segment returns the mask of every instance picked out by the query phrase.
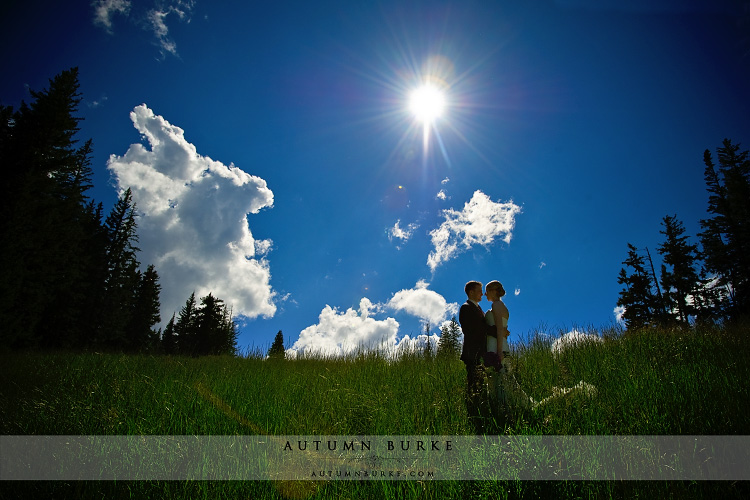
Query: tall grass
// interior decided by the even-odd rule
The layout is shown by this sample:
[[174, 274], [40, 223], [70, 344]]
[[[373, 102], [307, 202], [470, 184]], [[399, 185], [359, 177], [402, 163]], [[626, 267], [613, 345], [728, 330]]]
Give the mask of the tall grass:
[[[466, 373], [460, 360], [427, 360], [413, 353], [396, 358], [374, 351], [361, 351], [345, 357], [303, 356], [294, 360], [264, 360], [261, 356], [199, 358], [105, 354], [27, 353], [0, 353], [0, 430], [3, 434], [190, 435], [278, 434], [293, 435], [467, 435], [475, 433], [465, 407]], [[682, 331], [603, 332], [604, 342], [581, 344], [553, 356], [550, 338], [538, 333], [512, 353], [516, 378], [523, 389], [537, 401], [549, 395], [554, 387], [570, 387], [583, 380], [598, 387], [597, 398], [566, 397], [510, 420], [498, 415], [486, 427], [489, 433], [528, 434], [748, 434], [750, 418], [746, 410], [750, 405], [750, 330], [738, 328]], [[706, 497], [720, 495], [741, 498], [744, 485], [701, 483], [624, 483], [456, 482], [280, 483], [247, 482], [1, 483], [1, 491], [48, 496], [140, 496], [178, 498], [338, 498], [343, 497], [414, 498], [508, 498], [548, 495], [567, 498], [653, 496]]]

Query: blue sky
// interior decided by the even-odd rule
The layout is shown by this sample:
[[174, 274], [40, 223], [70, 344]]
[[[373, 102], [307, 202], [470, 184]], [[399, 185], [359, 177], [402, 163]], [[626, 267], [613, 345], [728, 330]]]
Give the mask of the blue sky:
[[[617, 276], [629, 242], [656, 251], [662, 217], [676, 213], [695, 242], [708, 200], [703, 181], [702, 151], [720, 146], [724, 137], [750, 146], [750, 28], [747, 2], [684, 1], [626, 2], [583, 0], [520, 2], [243, 2], [100, 0], [92, 2], [11, 2], [0, 9], [8, 27], [0, 36], [4, 72], [0, 85], [2, 103], [16, 106], [60, 71], [78, 65], [83, 97], [80, 139], [94, 139], [95, 199], [111, 208], [119, 190], [131, 185], [140, 212], [141, 262], [154, 263], [161, 277], [163, 318], [168, 320], [194, 289], [198, 295], [211, 291], [231, 305], [241, 324], [240, 346], [267, 349], [279, 329], [290, 348], [344, 351], [358, 343], [412, 344], [427, 319], [438, 328], [466, 298], [462, 288], [467, 280], [501, 280], [507, 291], [512, 341], [537, 328], [553, 333], [613, 324], [618, 291]], [[425, 147], [423, 128], [408, 111], [409, 92], [428, 79], [445, 88], [446, 112], [433, 124]]]

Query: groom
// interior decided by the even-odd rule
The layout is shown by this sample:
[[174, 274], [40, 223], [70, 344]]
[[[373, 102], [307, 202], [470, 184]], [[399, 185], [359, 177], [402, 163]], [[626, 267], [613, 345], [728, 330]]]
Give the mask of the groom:
[[459, 309], [459, 322], [463, 331], [464, 339], [461, 360], [465, 363], [467, 371], [467, 404], [470, 415], [476, 412], [476, 396], [481, 393], [482, 375], [481, 357], [487, 349], [487, 335], [494, 333], [495, 328], [486, 324], [484, 312], [479, 304], [482, 299], [482, 283], [475, 281], [470, 281], [464, 286], [468, 299]]

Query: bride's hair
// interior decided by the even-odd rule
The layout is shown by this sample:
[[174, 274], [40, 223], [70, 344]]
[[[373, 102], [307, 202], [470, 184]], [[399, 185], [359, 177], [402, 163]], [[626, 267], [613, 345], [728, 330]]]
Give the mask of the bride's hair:
[[499, 281], [495, 280], [493, 280], [486, 284], [485, 289], [488, 290], [499, 290], [497, 291], [504, 289], [502, 285]]

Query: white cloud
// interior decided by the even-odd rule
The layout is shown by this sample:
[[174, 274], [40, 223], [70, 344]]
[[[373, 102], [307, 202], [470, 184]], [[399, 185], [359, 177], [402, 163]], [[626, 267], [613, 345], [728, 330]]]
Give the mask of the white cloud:
[[516, 288], [514, 291], [514, 295], [516, 296], [520, 295], [521, 291], [520, 288]]
[[546, 263], [542, 261], [542, 263], [541, 261], [538, 267], [539, 267], [539, 269], [545, 268], [547, 264]]
[[598, 343], [602, 343], [603, 339], [597, 335], [584, 333], [575, 329], [563, 335], [552, 343], [551, 350], [554, 355], [560, 354], [563, 350], [590, 342]]
[[371, 349], [382, 348], [388, 349], [396, 345], [396, 340], [399, 324], [394, 318], [387, 318], [383, 320], [376, 320], [371, 314], [379, 309], [368, 298], [361, 298], [358, 312], [352, 308], [340, 313], [336, 308], [326, 305], [319, 315], [318, 323], [302, 330], [298, 339], [288, 351], [292, 355], [307, 352], [329, 355], [340, 355], [350, 353], [359, 348]]
[[487, 247], [498, 237], [509, 244], [515, 224], [515, 216], [522, 211], [520, 207], [511, 201], [504, 203], [494, 202], [485, 194], [478, 189], [460, 212], [450, 208], [441, 212], [445, 220], [438, 228], [430, 232], [434, 249], [429, 255], [427, 263], [433, 272], [439, 265], [453, 258], [459, 253], [468, 249], [477, 244]]
[[145, 265], [154, 264], [160, 276], [162, 317], [166, 322], [184, 303], [192, 291], [199, 298], [211, 292], [230, 306], [235, 315], [272, 317], [277, 309], [273, 302], [275, 294], [271, 289], [269, 264], [265, 257], [272, 245], [271, 240], [255, 240], [248, 226], [247, 216], [273, 205], [273, 194], [263, 179], [249, 174], [231, 164], [227, 166], [197, 153], [195, 146], [187, 141], [181, 128], [174, 126], [143, 104], [136, 107], [130, 115], [135, 127], [150, 144], [151, 150], [140, 144], [132, 144], [123, 156], [111, 155], [107, 167], [113, 174], [121, 191], [130, 186], [138, 212], [139, 260]]
[[624, 306], [616, 306], [613, 311], [615, 318], [618, 323], [624, 323], [624, 315], [626, 310]]
[[412, 236], [415, 230], [419, 227], [417, 223], [412, 223], [408, 224], [406, 228], [401, 228], [400, 225], [400, 219], [396, 221], [394, 226], [387, 230], [389, 240], [391, 241], [395, 238], [402, 240], [404, 242], [408, 241]]
[[451, 180], [447, 177], [445, 178], [441, 181], [441, 184], [445, 185], [446, 184]]
[[158, 44], [163, 56], [167, 54], [177, 55], [177, 49], [176, 44], [173, 39], [169, 36], [169, 30], [166, 21], [168, 15], [173, 14], [177, 16], [181, 21], [190, 22], [190, 18], [194, 4], [193, 0], [177, 0], [168, 5], [161, 6], [155, 9], [148, 11], [146, 27], [154, 33]]
[[91, 5], [94, 9], [94, 24], [101, 26], [109, 33], [113, 33], [112, 19], [113, 15], [117, 13], [127, 15], [131, 6], [131, 2], [128, 0], [95, 0]]
[[442, 189], [437, 193], [436, 198], [441, 200], [444, 201], [449, 198], [446, 193], [445, 190]]
[[443, 321], [448, 317], [457, 313], [459, 306], [455, 303], [448, 303], [443, 296], [434, 291], [428, 289], [429, 284], [423, 280], [419, 280], [413, 289], [405, 289], [395, 293], [385, 306], [398, 311], [403, 311], [419, 318], [423, 321], [429, 321], [431, 325], [437, 325]]

